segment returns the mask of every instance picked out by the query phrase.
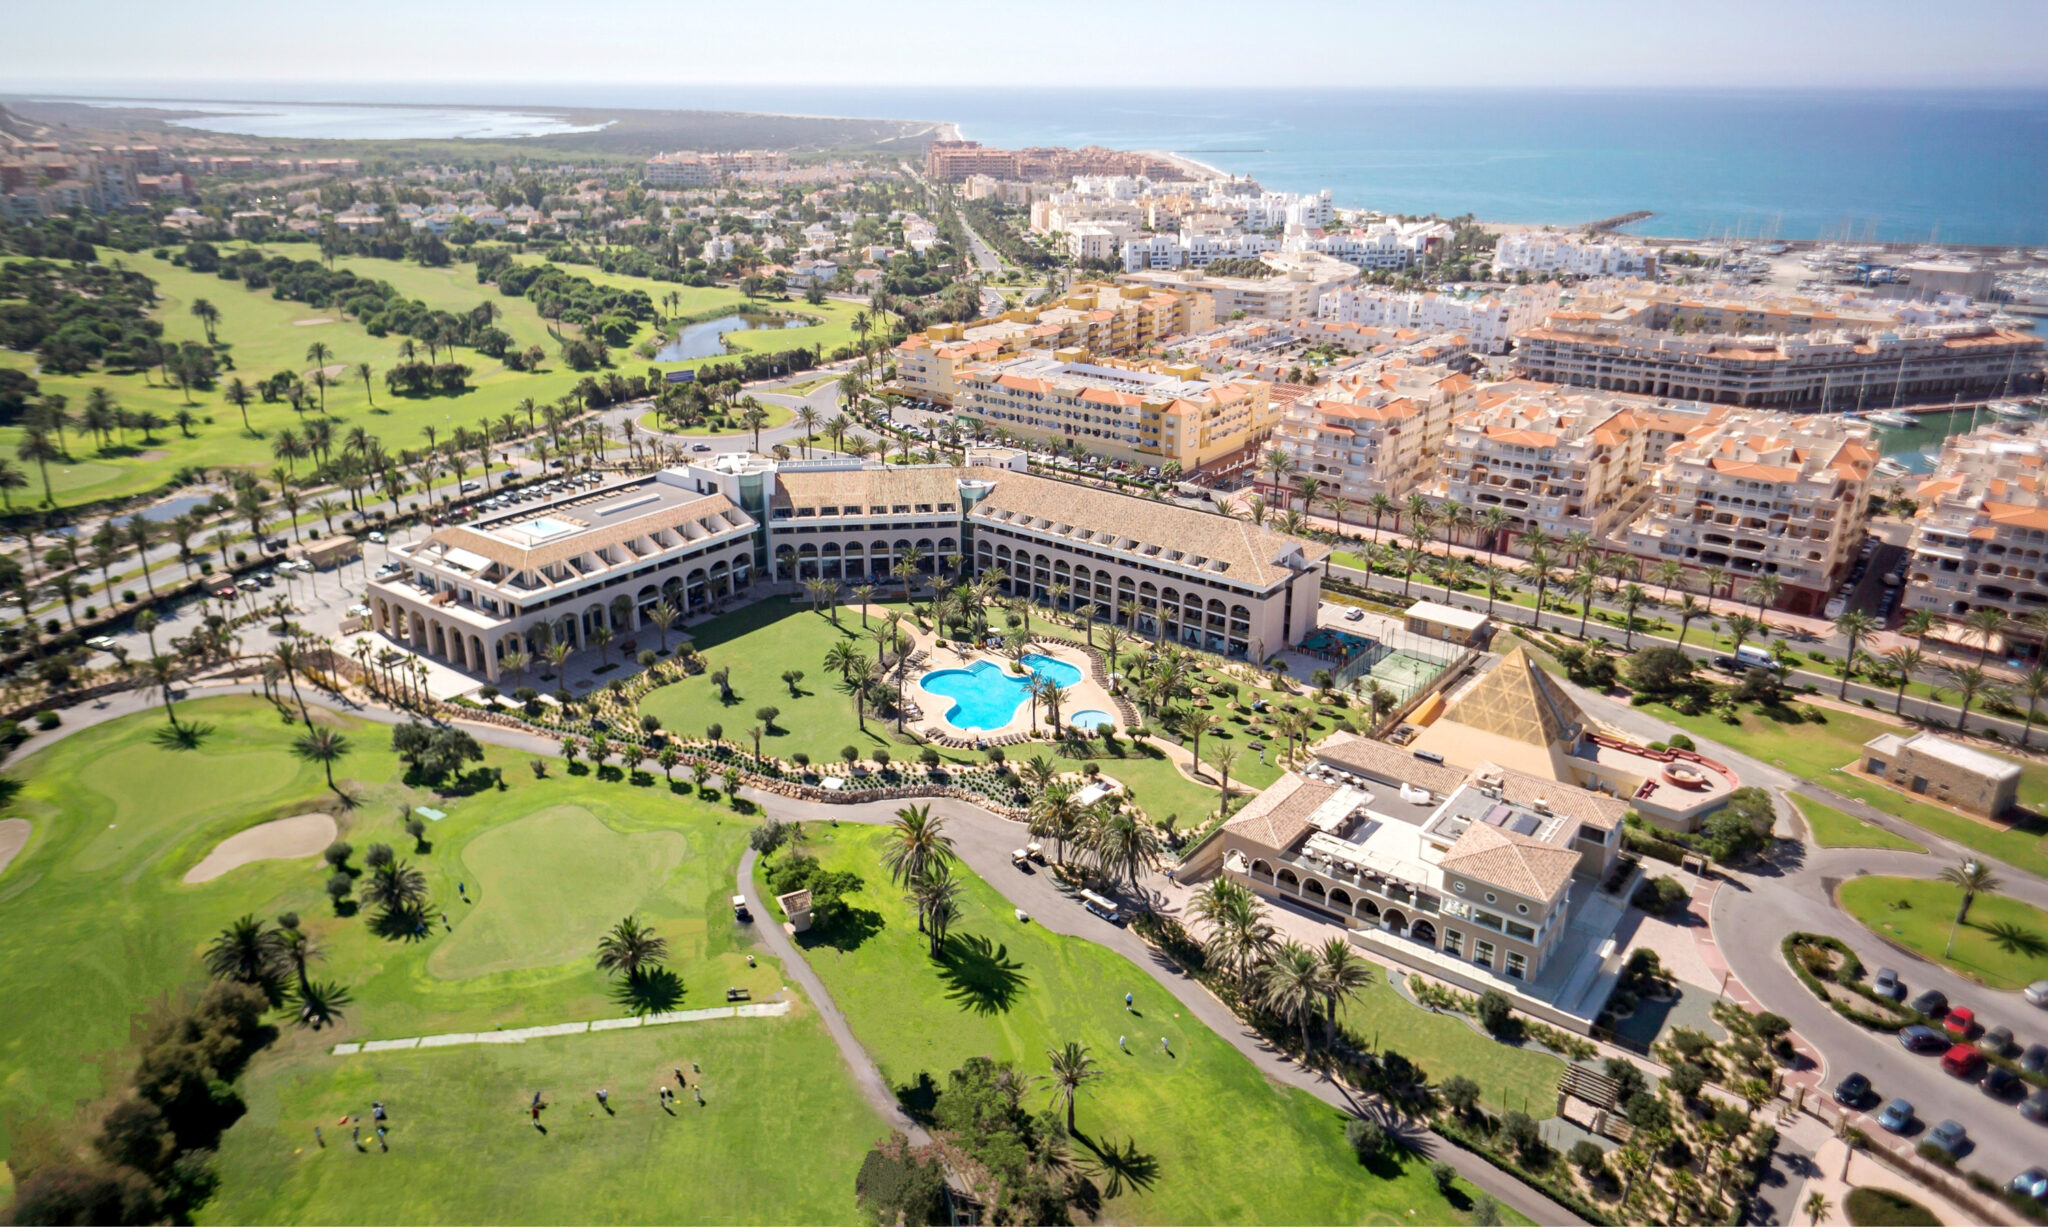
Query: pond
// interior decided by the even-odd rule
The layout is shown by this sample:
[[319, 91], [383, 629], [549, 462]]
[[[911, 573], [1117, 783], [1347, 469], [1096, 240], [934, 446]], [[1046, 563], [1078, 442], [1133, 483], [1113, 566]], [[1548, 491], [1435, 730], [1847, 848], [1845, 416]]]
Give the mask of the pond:
[[723, 340], [724, 334], [736, 331], [789, 329], [811, 326], [812, 320], [764, 314], [736, 313], [684, 326], [674, 340], [657, 351], [654, 360], [669, 362], [719, 356], [730, 352]]

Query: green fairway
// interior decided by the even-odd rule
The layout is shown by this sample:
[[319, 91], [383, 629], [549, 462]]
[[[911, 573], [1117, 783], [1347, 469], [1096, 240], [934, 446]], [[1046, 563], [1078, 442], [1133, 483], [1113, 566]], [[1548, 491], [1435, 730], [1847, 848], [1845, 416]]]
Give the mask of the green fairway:
[[2023, 902], [1980, 892], [1971, 905], [1967, 920], [1955, 932], [1953, 950], [1944, 956], [1961, 897], [1958, 888], [1937, 880], [1871, 875], [1848, 879], [1838, 889], [1839, 904], [1860, 922], [1895, 942], [1993, 988], [2014, 989], [2048, 977], [2048, 914]]
[[[863, 1105], [835, 1050], [801, 997], [790, 1016], [534, 1041], [524, 1046], [329, 1057], [333, 1043], [620, 1017], [629, 1007], [592, 958], [597, 932], [631, 912], [667, 939], [674, 986], [661, 1008], [719, 1005], [732, 985], [765, 999], [783, 985], [774, 959], [747, 966], [751, 932], [733, 921], [727, 903], [750, 821], [665, 789], [559, 771], [535, 780], [519, 755], [489, 751], [507, 786], [452, 798], [405, 786], [384, 726], [326, 717], [352, 744], [335, 775], [358, 803], [341, 807], [316, 768], [286, 752], [300, 730], [259, 699], [227, 698], [180, 704], [181, 719], [214, 727], [201, 750], [181, 754], [152, 744], [161, 715], [136, 716], [80, 732], [14, 766], [25, 785], [10, 814], [34, 823], [29, 845], [0, 879], [0, 998], [11, 1007], [0, 1045], [0, 1159], [68, 1137], [75, 1113], [122, 1083], [144, 1020], [203, 981], [203, 946], [233, 917], [296, 911], [321, 953], [312, 975], [344, 985], [353, 997], [339, 1026], [316, 1034], [287, 1027], [238, 1083], [253, 1111], [222, 1140], [222, 1196], [206, 1216], [224, 1221], [844, 1221], [852, 1216], [852, 1170], [882, 1126]], [[252, 862], [197, 886], [180, 878], [227, 836], [271, 819], [312, 812], [332, 813], [361, 870], [366, 847], [382, 841], [425, 874], [433, 902], [426, 936], [380, 938], [366, 913], [337, 914], [321, 888], [330, 870], [317, 858]], [[559, 1157], [541, 1165], [500, 1145], [529, 1146], [536, 1138], [517, 1110], [535, 1088], [568, 1103], [605, 1084], [635, 1111], [652, 1104], [652, 1075], [687, 1059], [707, 1059], [721, 1126], [657, 1143], [629, 1129], [605, 1139], [576, 1132], [571, 1111], [557, 1113]], [[412, 1105], [414, 1178], [372, 1182], [306, 1162], [313, 1124], [326, 1124], [330, 1144], [347, 1139], [332, 1121], [373, 1097]], [[804, 1170], [763, 1181], [744, 1174], [811, 1121], [830, 1128], [808, 1142]], [[417, 848], [400, 823], [416, 804], [446, 811]], [[625, 1180], [591, 1180], [601, 1163], [649, 1174]], [[698, 1202], [658, 1201], [650, 1189], [659, 1171], [669, 1198], [698, 1188]], [[322, 1159], [372, 1161], [331, 1146]]]
[[[1360, 1165], [1344, 1144], [1342, 1114], [1306, 1093], [1278, 1087], [1214, 1032], [1184, 1013], [1178, 1001], [1125, 959], [1092, 943], [1019, 922], [995, 890], [962, 868], [965, 889], [944, 964], [931, 960], [913, 914], [877, 864], [885, 833], [875, 828], [812, 828], [811, 850], [830, 868], [857, 872], [867, 885], [848, 902], [867, 919], [860, 937], [811, 947], [811, 963], [892, 1085], [912, 1089], [927, 1075], [942, 1088], [948, 1072], [979, 1053], [1017, 1062], [1029, 1074], [1044, 1073], [1049, 1049], [1073, 1040], [1087, 1045], [1106, 1073], [1079, 1098], [1077, 1158], [1089, 1160], [1091, 1145], [1130, 1145], [1157, 1165], [1151, 1176], [1105, 1198], [1100, 1219], [1117, 1222], [1325, 1223], [1458, 1222], [1464, 1217], [1435, 1190], [1424, 1161], [1412, 1158], [1384, 1176]], [[1125, 1012], [1124, 993], [1134, 994], [1136, 1014]]]
[[1925, 848], [1919, 844], [1834, 808], [1810, 799], [1794, 795], [1790, 798], [1806, 821], [1816, 844], [1823, 847], [1862, 847], [1924, 852]]
[[[469, 389], [456, 396], [398, 397], [387, 392], [381, 374], [398, 360], [402, 336], [374, 337], [337, 310], [275, 299], [270, 292], [177, 266], [147, 253], [106, 253], [156, 281], [160, 300], [155, 312], [167, 341], [204, 341], [205, 329], [189, 308], [203, 298], [220, 310], [217, 332], [226, 359], [216, 388], [185, 395], [150, 372], [120, 375], [96, 370], [73, 376], [36, 376], [43, 391], [63, 393], [76, 413], [93, 387], [104, 387], [125, 410], [152, 410], [167, 424], [146, 440], [133, 431], [104, 453], [91, 437], [67, 431], [68, 460], [50, 466], [50, 483], [61, 506], [158, 490], [182, 467], [250, 467], [266, 473], [274, 463], [270, 445], [279, 430], [304, 426], [287, 402], [250, 401], [248, 430], [221, 392], [232, 377], [253, 386], [279, 370], [311, 375], [307, 347], [316, 341], [329, 346], [334, 382], [326, 389], [325, 406], [337, 440], [357, 426], [382, 439], [391, 452], [425, 446], [424, 427], [433, 426], [445, 442], [456, 426], [472, 427], [511, 412], [524, 422], [523, 399], [545, 404], [570, 392], [587, 373], [569, 370], [557, 356], [563, 329], [542, 319], [531, 301], [476, 282], [473, 263], [434, 268], [371, 257], [337, 258], [336, 266], [385, 282], [436, 309], [466, 312], [487, 301], [502, 313], [498, 323], [520, 346], [539, 345], [549, 357], [540, 371], [517, 372], [474, 350], [458, 350], [457, 360], [473, 367]], [[823, 346], [826, 353], [857, 340], [851, 321], [864, 304], [832, 300], [820, 305], [780, 301], [764, 304], [819, 320], [812, 327], [732, 333], [727, 343], [735, 350], [768, 352]], [[686, 315], [750, 307], [740, 291], [713, 287], [693, 289], [571, 265], [565, 271], [608, 285], [645, 290], [653, 298], [680, 290]], [[612, 371], [641, 374], [654, 365], [623, 346], [612, 353]], [[35, 355], [0, 351], [0, 365], [33, 372]], [[265, 250], [299, 259], [317, 258], [311, 246], [276, 243]], [[22, 432], [13, 426], [0, 428], [0, 454], [12, 457]], [[182, 407], [196, 415], [190, 438], [169, 423]], [[31, 486], [16, 501], [41, 498], [41, 476], [30, 467]], [[373, 389], [367, 389], [354, 368], [363, 361], [373, 366]], [[715, 357], [660, 366], [674, 370], [720, 360]], [[643, 325], [635, 342], [655, 337], [655, 328]]]
[[[1825, 723], [1780, 721], [1745, 708], [1738, 724], [1727, 724], [1717, 716], [1686, 716], [1662, 704], [1650, 704], [1641, 709], [1688, 731], [1785, 770], [2031, 873], [2048, 875], [2048, 847], [2041, 838], [2048, 825], [2031, 815], [2018, 822], [1990, 824], [1916, 801], [1876, 781], [1842, 769], [1861, 760], [1863, 744], [1882, 733], [1899, 731], [1899, 726], [1837, 711], [1825, 711]], [[2048, 812], [2048, 766], [2023, 760], [2019, 805], [2036, 813]]]

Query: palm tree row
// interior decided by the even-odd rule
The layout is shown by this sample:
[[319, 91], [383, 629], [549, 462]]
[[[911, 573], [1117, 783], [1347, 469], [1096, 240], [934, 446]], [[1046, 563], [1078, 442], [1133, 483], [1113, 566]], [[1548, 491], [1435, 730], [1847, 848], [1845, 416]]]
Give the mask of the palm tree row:
[[1314, 949], [1293, 940], [1280, 940], [1266, 916], [1265, 906], [1249, 888], [1227, 878], [1216, 878], [1195, 895], [1188, 913], [1207, 930], [1202, 945], [1205, 961], [1227, 977], [1241, 1002], [1298, 1029], [1304, 1054], [1315, 1051], [1309, 1024], [1321, 1019], [1325, 1044], [1335, 1041], [1342, 1007], [1372, 982], [1371, 967], [1344, 936], [1335, 936]]

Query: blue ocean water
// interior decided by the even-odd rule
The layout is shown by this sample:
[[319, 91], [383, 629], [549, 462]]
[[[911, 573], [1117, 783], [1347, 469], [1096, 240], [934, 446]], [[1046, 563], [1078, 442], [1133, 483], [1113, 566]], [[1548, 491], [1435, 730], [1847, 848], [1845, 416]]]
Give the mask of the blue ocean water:
[[[2048, 91], [1922, 92], [1861, 91], [1195, 90], [746, 86], [725, 88], [533, 84], [389, 87], [277, 84], [260, 95], [279, 102], [418, 103], [511, 110], [524, 106], [704, 108], [928, 119], [956, 123], [966, 137], [994, 145], [1060, 144], [1172, 150], [1282, 190], [1332, 188], [1340, 204], [1407, 213], [1474, 214], [1487, 221], [1570, 224], [1646, 209], [1656, 215], [1636, 229], [1668, 236], [1722, 235], [2040, 245], [2048, 236]], [[272, 115], [266, 135], [351, 135], [309, 110], [302, 133]], [[417, 113], [406, 136], [455, 135], [445, 114]], [[391, 136], [406, 121], [385, 111], [363, 135]], [[164, 87], [155, 97], [206, 96]]]

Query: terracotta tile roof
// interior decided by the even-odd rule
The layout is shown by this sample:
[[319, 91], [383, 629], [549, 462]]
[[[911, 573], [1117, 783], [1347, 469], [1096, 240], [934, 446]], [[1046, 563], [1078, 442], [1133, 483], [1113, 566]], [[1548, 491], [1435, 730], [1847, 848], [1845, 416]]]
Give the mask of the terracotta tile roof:
[[1535, 802], [1542, 801], [1554, 812], [1578, 819], [1583, 824], [1607, 831], [1620, 825], [1629, 808], [1627, 802], [1546, 777], [1501, 767], [1497, 763], [1479, 763], [1474, 775], [1491, 774], [1501, 777], [1503, 799], [1526, 809], [1535, 809]]
[[1418, 758], [1413, 752], [1351, 733], [1339, 732], [1331, 735], [1312, 749], [1315, 757], [1336, 766], [1391, 783], [1407, 783], [1428, 789], [1442, 798], [1455, 790], [1467, 777], [1467, 773], [1455, 767]]
[[1715, 458], [1709, 462], [1711, 468], [1734, 477], [1776, 483], [1787, 483], [1797, 480], [1799, 474], [1797, 469], [1751, 462]]
[[964, 471], [945, 466], [891, 466], [887, 467], [816, 471], [779, 470], [771, 507], [816, 508], [859, 506], [864, 514], [871, 506], [926, 505], [935, 509], [946, 504], [956, 516], [961, 501], [957, 482]]
[[2026, 506], [1986, 501], [1983, 506], [1984, 513], [1994, 524], [2031, 529], [2048, 529], [2048, 507]]
[[1551, 900], [1568, 881], [1579, 863], [1579, 853], [1476, 821], [1469, 824], [1439, 863], [1444, 872], [1491, 884], [1533, 900]]
[[1322, 781], [1312, 781], [1290, 771], [1254, 798], [1225, 824], [1225, 831], [1277, 852], [1288, 852], [1311, 831], [1307, 818], [1323, 803], [1340, 791], [1340, 785]]

